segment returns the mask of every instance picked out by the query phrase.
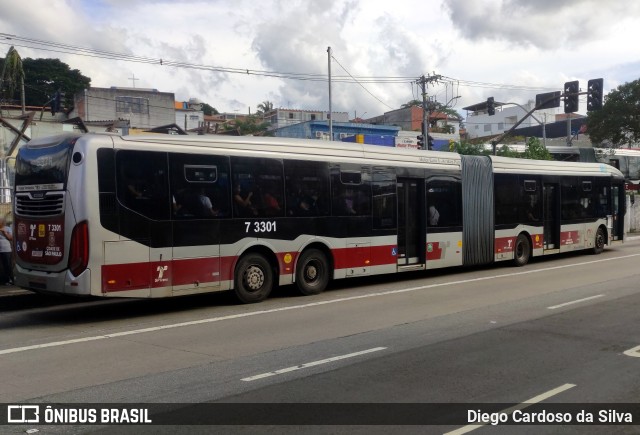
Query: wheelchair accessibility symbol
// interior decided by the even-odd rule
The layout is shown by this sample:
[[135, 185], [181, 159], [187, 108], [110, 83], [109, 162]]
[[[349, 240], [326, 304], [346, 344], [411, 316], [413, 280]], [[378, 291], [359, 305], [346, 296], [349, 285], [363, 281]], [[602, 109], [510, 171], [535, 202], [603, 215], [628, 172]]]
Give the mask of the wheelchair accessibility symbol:
[[397, 256], [397, 247], [393, 247], [391, 252], [392, 256]]

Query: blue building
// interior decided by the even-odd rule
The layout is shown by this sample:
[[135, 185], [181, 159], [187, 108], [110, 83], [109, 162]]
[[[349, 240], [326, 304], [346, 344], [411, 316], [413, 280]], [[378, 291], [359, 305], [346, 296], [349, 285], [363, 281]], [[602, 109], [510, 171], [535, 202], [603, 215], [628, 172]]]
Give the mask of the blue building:
[[[333, 132], [333, 136], [332, 140], [341, 141], [350, 136], [360, 135], [379, 136], [381, 143], [388, 137], [395, 138], [401, 128], [396, 126], [378, 125], [360, 123], [344, 122], [333, 122], [332, 128]], [[306, 139], [312, 139], [331, 140], [329, 133], [329, 126], [328, 121], [308, 121], [283, 127], [273, 130], [276, 137], [282, 137]]]

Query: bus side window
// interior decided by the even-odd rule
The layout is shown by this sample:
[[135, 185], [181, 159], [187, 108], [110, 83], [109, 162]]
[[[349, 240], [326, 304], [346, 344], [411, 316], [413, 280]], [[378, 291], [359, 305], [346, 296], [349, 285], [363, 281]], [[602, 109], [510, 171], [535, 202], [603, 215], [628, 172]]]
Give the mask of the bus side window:
[[229, 160], [227, 157], [195, 154], [171, 153], [170, 158], [171, 180], [171, 194], [173, 215], [175, 219], [183, 220], [194, 219], [219, 218], [230, 216]]
[[121, 150], [116, 153], [116, 170], [118, 179], [117, 188], [117, 196], [119, 201], [128, 208], [148, 218], [155, 220], [165, 220], [169, 218], [170, 204], [168, 186], [167, 153]]
[[279, 217], [284, 215], [284, 195], [283, 164], [281, 160], [276, 159], [258, 158], [232, 157], [231, 162], [233, 193], [234, 216], [241, 217]]
[[371, 209], [371, 182], [370, 167], [356, 165], [344, 164], [342, 165], [334, 165], [331, 169], [332, 209], [332, 216], [364, 216], [369, 214]]
[[313, 162], [290, 160], [284, 161], [285, 181], [286, 215], [294, 217], [317, 216], [324, 216], [328, 214], [329, 196], [329, 176], [328, 165], [323, 162]]
[[461, 181], [449, 176], [431, 176], [427, 182], [427, 225], [430, 227], [457, 227], [462, 225], [462, 204]]

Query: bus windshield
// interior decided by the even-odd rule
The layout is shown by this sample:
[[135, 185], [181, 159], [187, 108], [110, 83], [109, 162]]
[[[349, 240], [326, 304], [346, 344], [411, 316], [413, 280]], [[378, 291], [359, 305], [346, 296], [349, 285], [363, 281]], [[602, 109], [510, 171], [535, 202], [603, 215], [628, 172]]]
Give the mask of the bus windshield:
[[70, 157], [76, 138], [68, 138], [62, 141], [44, 143], [28, 144], [22, 147], [17, 157], [15, 171], [15, 185], [23, 188], [16, 187], [18, 191], [23, 190], [28, 185], [31, 189], [60, 190], [64, 189], [66, 184]]

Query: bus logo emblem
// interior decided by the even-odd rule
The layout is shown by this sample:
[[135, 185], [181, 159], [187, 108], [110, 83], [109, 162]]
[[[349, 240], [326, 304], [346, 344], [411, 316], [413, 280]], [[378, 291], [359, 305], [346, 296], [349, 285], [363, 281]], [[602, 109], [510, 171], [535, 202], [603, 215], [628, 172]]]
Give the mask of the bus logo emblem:
[[165, 282], [169, 280], [166, 278], [164, 278], [164, 273], [168, 270], [168, 266], [159, 266], [161, 265], [157, 266], [158, 277], [155, 280], [156, 284], [158, 282]]

